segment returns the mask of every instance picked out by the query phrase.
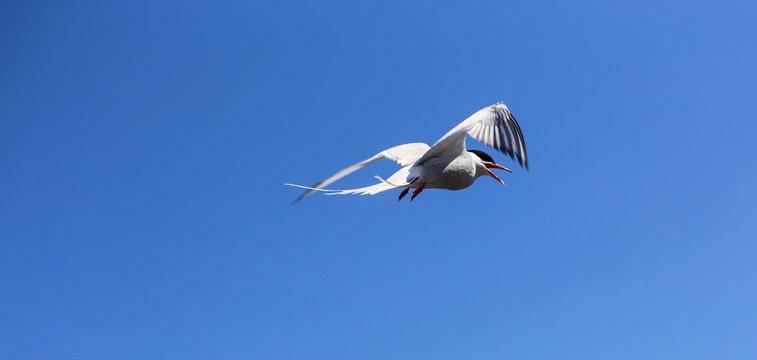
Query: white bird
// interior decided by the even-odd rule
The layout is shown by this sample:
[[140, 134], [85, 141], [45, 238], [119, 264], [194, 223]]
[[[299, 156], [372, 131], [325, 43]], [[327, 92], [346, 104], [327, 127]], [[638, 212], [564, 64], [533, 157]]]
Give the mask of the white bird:
[[[415, 189], [411, 197], [411, 201], [426, 188], [461, 190], [473, 184], [478, 177], [489, 175], [504, 185], [506, 184], [490, 170], [491, 168], [504, 170], [513, 173], [513, 171], [495, 162], [492, 157], [482, 151], [466, 149], [465, 137], [469, 135], [481, 142], [510, 156], [528, 169], [528, 161], [524, 139], [519, 125], [504, 103], [497, 103], [478, 111], [452, 129], [430, 147], [424, 143], [410, 143], [397, 146], [384, 150], [370, 158], [339, 171], [310, 187], [287, 183], [286, 185], [308, 189], [293, 202], [295, 203], [316, 191], [324, 191], [327, 195], [348, 194], [373, 194], [396, 188], [405, 188], [399, 196], [400, 201], [411, 188]], [[331, 190], [323, 188], [334, 182], [382, 158], [392, 159], [403, 167], [386, 180], [376, 176], [380, 182], [374, 185], [360, 188], [344, 190]]]

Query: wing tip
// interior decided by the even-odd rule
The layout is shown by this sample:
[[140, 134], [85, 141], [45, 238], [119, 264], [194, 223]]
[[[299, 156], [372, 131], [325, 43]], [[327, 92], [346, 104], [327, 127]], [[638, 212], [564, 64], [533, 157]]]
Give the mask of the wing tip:
[[309, 194], [307, 191], [306, 193], [301, 195], [291, 202], [290, 205], [294, 205], [300, 201]]
[[[289, 183], [283, 183], [283, 185], [288, 186], [302, 188], [307, 190], [293, 201], [289, 205], [293, 205], [300, 201], [317, 190], [319, 190], [312, 187], [309, 187], [301, 185]], [[323, 191], [327, 191], [325, 190], [320, 190]]]

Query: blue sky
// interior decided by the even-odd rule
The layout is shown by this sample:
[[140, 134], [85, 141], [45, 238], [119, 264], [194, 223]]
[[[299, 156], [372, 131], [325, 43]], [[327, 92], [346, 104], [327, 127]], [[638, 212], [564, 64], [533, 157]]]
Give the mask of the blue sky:
[[[754, 108], [757, 91], [755, 3], [746, 1], [414, 2], [54, 2], [2, 4], [0, 76], [0, 358], [6, 359], [672, 359], [754, 359], [757, 354], [757, 152]], [[521, 169], [504, 155], [488, 152], [517, 174], [503, 174], [507, 188], [486, 177], [464, 191], [426, 190], [414, 202], [396, 200], [399, 190], [372, 196], [329, 197], [316, 194], [291, 207], [300, 192], [281, 183], [312, 184], [332, 172], [395, 145], [410, 142], [431, 143], [474, 111], [503, 100], [520, 122], [528, 148], [531, 170]], [[335, 189], [372, 184], [374, 175], [389, 176], [397, 167], [385, 160], [334, 184]], [[487, 149], [469, 139], [469, 148]]]

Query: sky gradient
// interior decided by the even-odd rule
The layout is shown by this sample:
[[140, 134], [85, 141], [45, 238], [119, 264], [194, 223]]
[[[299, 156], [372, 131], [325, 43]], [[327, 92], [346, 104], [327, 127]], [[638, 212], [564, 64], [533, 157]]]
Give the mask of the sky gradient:
[[[413, 2], [89, 2], [28, 2], [1, 5], [0, 44], [0, 358], [9, 359], [754, 359], [757, 355], [757, 157], [755, 111], [757, 88], [757, 4], [745, 1]], [[426, 190], [413, 201], [397, 202], [398, 189], [373, 196], [311, 196], [292, 207], [301, 190], [281, 185], [286, 182], [309, 185], [342, 168], [396, 145], [411, 142], [432, 143], [474, 111], [502, 100], [519, 121], [528, 149], [530, 171], [470, 138], [468, 147], [484, 150], [517, 173], [502, 173], [506, 188], [488, 177], [461, 191]], [[333, 184], [333, 188], [363, 187], [391, 174], [398, 167], [386, 159]]]

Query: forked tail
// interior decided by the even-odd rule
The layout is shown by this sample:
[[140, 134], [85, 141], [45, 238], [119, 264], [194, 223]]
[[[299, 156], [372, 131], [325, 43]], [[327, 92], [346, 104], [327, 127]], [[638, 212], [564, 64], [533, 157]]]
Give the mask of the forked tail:
[[345, 195], [349, 194], [372, 195], [388, 190], [396, 188], [405, 187], [409, 185], [409, 183], [401, 184], [394, 184], [377, 176], [374, 176], [382, 182], [376, 184], [360, 188], [339, 190], [335, 189], [327, 189], [315, 188], [296, 184], [284, 183], [284, 185], [296, 187], [311, 190], [325, 192], [325, 195]]

